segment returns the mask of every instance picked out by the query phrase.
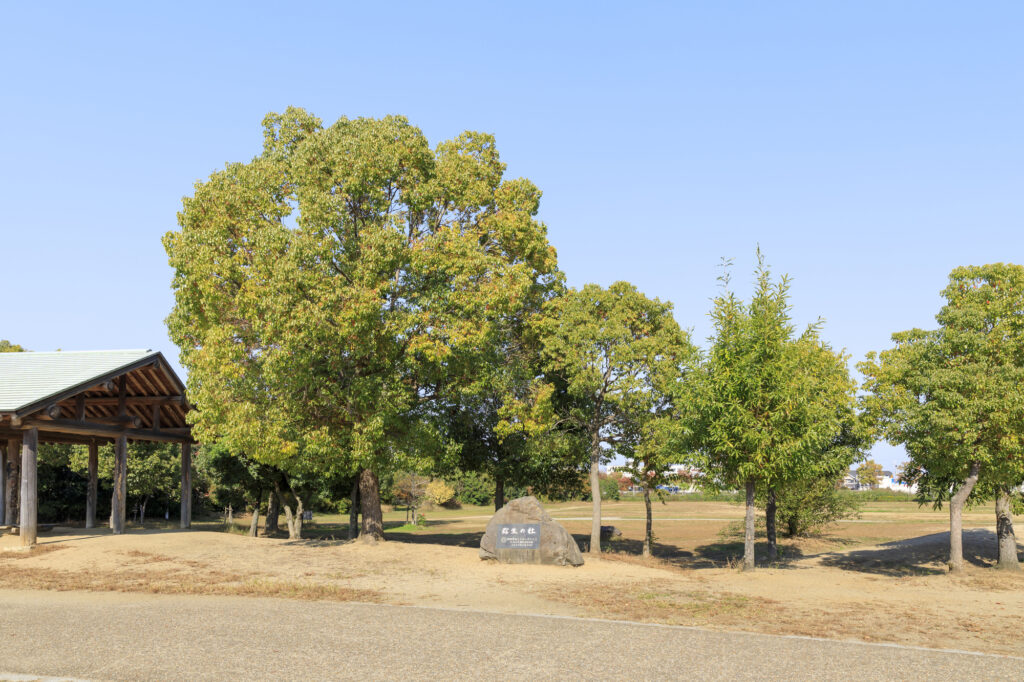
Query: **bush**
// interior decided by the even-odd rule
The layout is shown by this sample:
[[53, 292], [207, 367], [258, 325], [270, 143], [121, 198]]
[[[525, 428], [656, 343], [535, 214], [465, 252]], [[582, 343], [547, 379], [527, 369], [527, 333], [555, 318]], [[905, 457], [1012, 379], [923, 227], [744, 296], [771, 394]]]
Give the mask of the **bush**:
[[620, 491], [618, 482], [614, 479], [610, 478], [602, 478], [599, 482], [599, 488], [602, 499], [607, 500], [620, 500]]
[[449, 502], [455, 497], [455, 489], [442, 479], [436, 479], [431, 481], [426, 485], [424, 495], [426, 500], [431, 503], [437, 505], [444, 505]]
[[837, 488], [835, 482], [827, 478], [789, 484], [777, 493], [777, 521], [779, 528], [790, 536], [807, 535], [841, 519], [859, 516], [859, 509], [862, 498], [851, 497], [845, 489]]
[[913, 493], [885, 489], [875, 489], [852, 491], [844, 488], [840, 491], [843, 496], [855, 501], [862, 502], [903, 501], [918, 501]]
[[494, 483], [487, 475], [474, 472], [467, 472], [462, 475], [456, 484], [456, 493], [458, 501], [464, 504], [480, 506], [490, 505], [493, 501]]

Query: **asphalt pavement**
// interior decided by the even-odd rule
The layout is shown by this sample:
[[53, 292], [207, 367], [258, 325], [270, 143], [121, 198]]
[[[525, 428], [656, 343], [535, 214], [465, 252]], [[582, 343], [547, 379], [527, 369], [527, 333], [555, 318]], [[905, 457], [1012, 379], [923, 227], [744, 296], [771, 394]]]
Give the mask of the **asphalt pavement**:
[[583, 619], [354, 603], [313, 602], [263, 598], [0, 591], [0, 674], [116, 680], [586, 680], [636, 679], [913, 680], [1024, 679], [1024, 659], [951, 651]]

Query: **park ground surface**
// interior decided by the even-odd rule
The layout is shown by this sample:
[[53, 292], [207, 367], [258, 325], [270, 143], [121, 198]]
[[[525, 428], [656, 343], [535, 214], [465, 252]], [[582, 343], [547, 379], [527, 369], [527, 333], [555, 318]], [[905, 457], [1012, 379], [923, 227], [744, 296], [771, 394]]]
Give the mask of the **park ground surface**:
[[[125, 535], [113, 537], [108, 531], [57, 527], [30, 551], [16, 551], [18, 537], [0, 537], [0, 566], [0, 590], [44, 590], [267, 597], [450, 608], [471, 611], [601, 618], [740, 631], [883, 643], [1023, 656], [1024, 575], [995, 570], [994, 512], [985, 506], [965, 514], [965, 553], [969, 569], [961, 576], [948, 575], [944, 566], [948, 544], [948, 514], [904, 502], [867, 502], [859, 519], [841, 522], [814, 538], [781, 541], [783, 561], [745, 574], [734, 567], [742, 544], [733, 532], [744, 511], [736, 503], [677, 500], [655, 507], [656, 559], [644, 560], [638, 556], [643, 530], [643, 509], [639, 501], [605, 502], [602, 517], [624, 533], [599, 560], [589, 556], [581, 568], [497, 564], [477, 558], [478, 542], [493, 509], [429, 510], [427, 525], [418, 529], [402, 526], [404, 511], [386, 513], [388, 542], [371, 545], [345, 541], [345, 518], [321, 515], [303, 531], [308, 540], [249, 538], [239, 532], [248, 520], [236, 518], [237, 529], [215, 521], [197, 523], [192, 531], [130, 527]], [[589, 503], [547, 504], [548, 511], [582, 541], [589, 529]]]

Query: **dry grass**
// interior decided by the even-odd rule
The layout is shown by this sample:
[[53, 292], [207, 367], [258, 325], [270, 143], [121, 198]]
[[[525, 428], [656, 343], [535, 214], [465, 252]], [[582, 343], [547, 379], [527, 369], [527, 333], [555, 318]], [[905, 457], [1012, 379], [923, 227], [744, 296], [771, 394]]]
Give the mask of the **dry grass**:
[[552, 600], [572, 604], [585, 610], [590, 616], [620, 620], [690, 626], [738, 626], [762, 618], [774, 602], [768, 599], [732, 593], [717, 593], [704, 589], [685, 589], [670, 581], [660, 581], [642, 587], [626, 586], [610, 589], [600, 586], [551, 590], [546, 595]]
[[5, 548], [0, 554], [0, 566], [2, 566], [4, 561], [15, 560], [22, 560], [31, 558], [35, 558], [41, 555], [65, 549], [65, 546], [59, 545], [48, 544], [46, 545], [35, 545], [29, 548], [16, 547], [12, 548]]
[[233, 572], [216, 569], [206, 562], [182, 559], [162, 554], [133, 550], [119, 553], [128, 559], [118, 570], [75, 571], [43, 566], [12, 565], [5, 562], [37, 557], [66, 548], [59, 545], [40, 545], [27, 552], [5, 552], [0, 555], [0, 588], [69, 591], [73, 590], [202, 595], [277, 597], [313, 600], [381, 602], [383, 597], [375, 590], [357, 589], [328, 581], [267, 578], [263, 576], [245, 577]]
[[[677, 502], [655, 507], [655, 557], [639, 556], [643, 532], [642, 505], [632, 502], [606, 503], [603, 513], [623, 534], [599, 560], [589, 557], [582, 568], [510, 566], [480, 561], [475, 550], [492, 509], [435, 510], [429, 513], [427, 527], [388, 532], [390, 541], [373, 546], [333, 540], [345, 536], [344, 517], [319, 517], [309, 540], [249, 538], [241, 534], [151, 528], [114, 537], [102, 531], [66, 531], [62, 536], [43, 536], [43, 544], [29, 551], [0, 551], [0, 588], [137, 592], [167, 594], [268, 596], [298, 599], [400, 603], [526, 613], [553, 613], [773, 633], [899, 643], [1023, 655], [1024, 576], [992, 570], [991, 510], [973, 510], [965, 516], [965, 547], [969, 569], [964, 575], [948, 576], [945, 567], [947, 514], [905, 503], [871, 503], [858, 522], [837, 524], [813, 538], [781, 539], [782, 562], [747, 574], [736, 569], [743, 543], [727, 531], [744, 510], [728, 502]], [[581, 540], [589, 535], [588, 504], [548, 505], [549, 512]], [[402, 510], [386, 516], [393, 530], [402, 521]], [[15, 544], [18, 538], [0, 538], [0, 544]]]

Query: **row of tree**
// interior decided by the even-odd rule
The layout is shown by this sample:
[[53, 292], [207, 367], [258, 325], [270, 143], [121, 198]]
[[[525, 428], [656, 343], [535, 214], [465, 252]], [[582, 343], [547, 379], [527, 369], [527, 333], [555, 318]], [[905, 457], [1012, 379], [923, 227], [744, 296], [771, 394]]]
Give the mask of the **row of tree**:
[[[555, 495], [578, 486], [581, 473], [588, 472], [594, 509], [590, 550], [601, 551], [599, 466], [617, 454], [626, 458], [643, 490], [649, 514], [644, 552], [651, 547], [651, 496], [668, 478], [671, 464], [690, 463], [705, 488], [744, 490], [747, 504], [744, 565], [754, 566], [754, 509], [765, 508], [770, 559], [775, 559], [778, 510], [791, 520], [804, 506], [817, 503], [879, 435], [907, 445], [919, 487], [952, 508], [993, 495], [1007, 501], [1024, 475], [1013, 463], [1024, 424], [1009, 386], [1023, 366], [1020, 289], [1003, 282], [1018, 265], [956, 271], [946, 297], [972, 295], [989, 307], [957, 316], [943, 308], [940, 331], [897, 334], [897, 348], [861, 365], [871, 393], [859, 403], [847, 356], [822, 341], [819, 322], [798, 333], [791, 321], [787, 279], [773, 280], [759, 253], [755, 292], [747, 302], [730, 289], [727, 269], [711, 313], [715, 331], [705, 352], [673, 318], [671, 305], [645, 296], [627, 282], [568, 289], [537, 213], [541, 192], [526, 179], [507, 179], [491, 135], [468, 132], [431, 149], [422, 133], [402, 118], [340, 120], [329, 126], [299, 108], [265, 118], [263, 152], [248, 163], [231, 163], [196, 186], [164, 241], [174, 272], [175, 306], [167, 322], [187, 370], [196, 436], [251, 473], [259, 497], [285, 489], [299, 519], [310, 488], [327, 480], [346, 487], [364, 539], [381, 540], [380, 479], [400, 470], [443, 475], [478, 471], [494, 480], [498, 507], [509, 484]], [[970, 380], [924, 379], [923, 362], [937, 363], [935, 372], [965, 371]], [[963, 408], [959, 437], [950, 436], [946, 403]], [[968, 409], [957, 402], [964, 390], [990, 401]], [[1001, 409], [996, 432], [978, 432]], [[998, 287], [1006, 293], [1005, 307], [990, 306]]]

